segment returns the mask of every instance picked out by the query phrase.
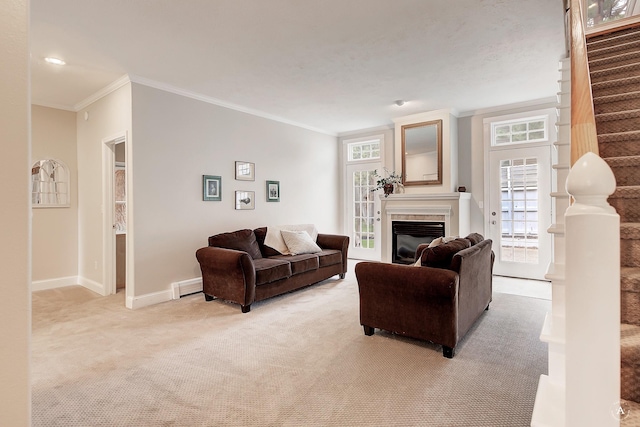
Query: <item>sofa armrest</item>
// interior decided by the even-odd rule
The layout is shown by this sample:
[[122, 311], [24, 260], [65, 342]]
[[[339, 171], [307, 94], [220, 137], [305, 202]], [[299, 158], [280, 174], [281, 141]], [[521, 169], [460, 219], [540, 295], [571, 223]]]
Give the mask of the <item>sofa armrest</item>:
[[203, 292], [207, 295], [220, 298], [237, 303], [243, 306], [249, 306], [255, 299], [255, 269], [253, 261], [249, 254], [243, 251], [214, 247], [204, 247], [196, 251], [196, 256], [201, 268], [203, 283]]
[[349, 244], [349, 237], [344, 235], [322, 234], [318, 234], [316, 242], [321, 248], [325, 249], [329, 249], [340, 250], [342, 254], [342, 263], [343, 273], [346, 273], [347, 269], [347, 260]]

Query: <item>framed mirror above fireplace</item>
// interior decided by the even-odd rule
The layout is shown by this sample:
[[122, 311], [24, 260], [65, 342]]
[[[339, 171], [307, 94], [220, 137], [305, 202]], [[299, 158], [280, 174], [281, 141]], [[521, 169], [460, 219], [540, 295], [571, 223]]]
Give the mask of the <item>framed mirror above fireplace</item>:
[[443, 153], [442, 120], [435, 120], [417, 123], [407, 124], [401, 126], [402, 181], [404, 186], [423, 185], [441, 185], [443, 181]]

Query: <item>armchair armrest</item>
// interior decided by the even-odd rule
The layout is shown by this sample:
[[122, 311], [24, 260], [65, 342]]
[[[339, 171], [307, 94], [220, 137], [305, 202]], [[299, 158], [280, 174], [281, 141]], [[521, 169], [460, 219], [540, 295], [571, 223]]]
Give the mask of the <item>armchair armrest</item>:
[[450, 270], [427, 267], [416, 267], [398, 264], [391, 264], [371, 262], [360, 262], [354, 267], [361, 294], [373, 292], [380, 294], [395, 294], [402, 293], [408, 298], [433, 298], [452, 299], [456, 297], [458, 290], [459, 277], [457, 273]]
[[255, 299], [255, 269], [253, 261], [249, 254], [243, 251], [214, 247], [204, 247], [196, 250], [196, 256], [201, 268], [203, 283], [203, 292], [207, 295], [220, 298], [237, 303], [244, 307], [248, 307]]
[[346, 273], [347, 269], [347, 260], [349, 244], [349, 237], [344, 235], [322, 234], [318, 234], [316, 242], [321, 248], [326, 249], [331, 249], [340, 250], [342, 254], [342, 261], [343, 273]]

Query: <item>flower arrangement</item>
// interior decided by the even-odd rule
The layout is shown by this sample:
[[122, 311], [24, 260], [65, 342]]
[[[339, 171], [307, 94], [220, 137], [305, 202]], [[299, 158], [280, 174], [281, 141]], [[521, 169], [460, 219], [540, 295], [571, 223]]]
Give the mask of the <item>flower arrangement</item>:
[[370, 191], [375, 191], [380, 189], [384, 190], [385, 197], [392, 193], [395, 185], [401, 185], [402, 181], [402, 174], [396, 174], [395, 171], [391, 172], [384, 168], [387, 177], [378, 174], [376, 169], [374, 170], [373, 175], [376, 180], [376, 187]]

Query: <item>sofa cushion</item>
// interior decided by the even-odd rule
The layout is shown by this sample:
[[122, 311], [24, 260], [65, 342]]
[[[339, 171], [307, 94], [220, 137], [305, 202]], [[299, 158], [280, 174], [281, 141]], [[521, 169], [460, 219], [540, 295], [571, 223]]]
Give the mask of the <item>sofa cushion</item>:
[[278, 259], [286, 261], [290, 263], [292, 275], [298, 274], [313, 270], [317, 270], [319, 266], [318, 256], [314, 254], [301, 254], [297, 255], [281, 255], [270, 258], [273, 259]]
[[458, 252], [471, 246], [470, 241], [466, 239], [459, 238], [433, 247], [424, 249], [421, 256], [421, 265], [429, 267], [438, 268], [450, 269], [452, 258]]
[[471, 245], [472, 246], [473, 246], [483, 241], [485, 239], [484, 238], [481, 234], [477, 233], [472, 233], [467, 236], [466, 235], [466, 239], [470, 241]]
[[269, 257], [281, 255], [281, 253], [275, 249], [271, 247], [264, 244], [266, 236], [267, 231], [267, 227], [261, 227], [254, 230], [255, 235], [263, 257]]
[[323, 267], [342, 263], [342, 253], [340, 250], [330, 249], [323, 249], [322, 252], [316, 254], [319, 260], [319, 267]]
[[238, 230], [238, 231], [223, 233], [212, 236], [209, 237], [209, 246], [237, 250], [247, 252], [251, 258], [255, 260], [262, 258], [262, 255], [254, 233], [252, 230], [248, 229]]
[[307, 231], [295, 231], [281, 230], [281, 235], [287, 246], [291, 255], [306, 254], [311, 254], [321, 252], [322, 250], [311, 237]]
[[256, 277], [256, 285], [260, 285], [291, 277], [292, 274], [290, 262], [281, 259], [265, 258], [255, 259], [254, 262]]

